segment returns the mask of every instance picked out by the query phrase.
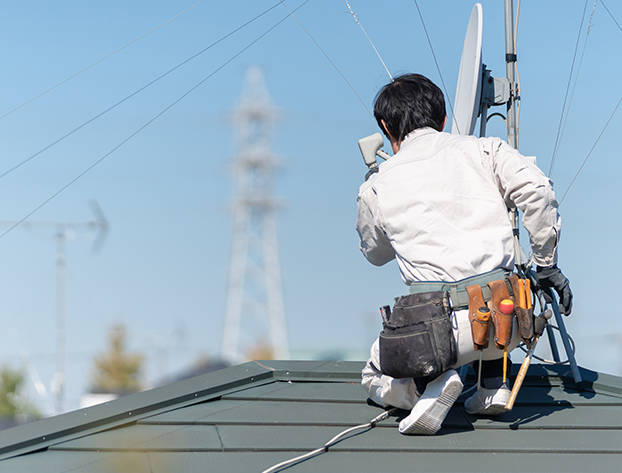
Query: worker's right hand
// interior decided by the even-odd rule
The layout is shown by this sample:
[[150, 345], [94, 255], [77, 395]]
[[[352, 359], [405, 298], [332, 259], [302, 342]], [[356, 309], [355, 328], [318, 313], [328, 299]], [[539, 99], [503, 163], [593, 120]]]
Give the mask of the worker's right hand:
[[[555, 266], [549, 267], [543, 267], [537, 266], [536, 279], [539, 286], [543, 288], [550, 288], [555, 289], [559, 297], [559, 312], [565, 315], [570, 315], [572, 307], [572, 302], [573, 296], [569, 285], [569, 281], [563, 274], [556, 264]], [[547, 302], [551, 302], [546, 292], [544, 290]]]

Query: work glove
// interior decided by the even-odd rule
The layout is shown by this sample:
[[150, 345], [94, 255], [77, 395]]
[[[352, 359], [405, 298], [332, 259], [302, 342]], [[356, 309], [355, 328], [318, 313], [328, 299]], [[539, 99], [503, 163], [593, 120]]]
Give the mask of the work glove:
[[[543, 267], [537, 266], [536, 278], [538, 285], [544, 289], [555, 289], [559, 297], [559, 312], [565, 315], [570, 315], [572, 307], [572, 302], [573, 296], [569, 286], [569, 281], [563, 274], [557, 265], [550, 267]], [[552, 302], [547, 291], [544, 291], [548, 303]]]

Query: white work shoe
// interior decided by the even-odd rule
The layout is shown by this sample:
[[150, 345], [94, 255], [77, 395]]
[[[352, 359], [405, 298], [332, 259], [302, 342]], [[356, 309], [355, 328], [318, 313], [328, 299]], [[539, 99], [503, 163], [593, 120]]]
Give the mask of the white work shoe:
[[510, 397], [511, 391], [506, 387], [504, 386], [498, 389], [489, 389], [481, 388], [474, 394], [466, 400], [464, 405], [467, 413], [475, 415], [479, 415], [494, 416], [499, 415], [505, 412], [505, 407]]
[[463, 385], [458, 374], [455, 370], [449, 370], [428, 384], [422, 396], [416, 403], [409, 416], [403, 419], [399, 425], [399, 433], [406, 434], [434, 435], [440, 428], [449, 410], [462, 391]]

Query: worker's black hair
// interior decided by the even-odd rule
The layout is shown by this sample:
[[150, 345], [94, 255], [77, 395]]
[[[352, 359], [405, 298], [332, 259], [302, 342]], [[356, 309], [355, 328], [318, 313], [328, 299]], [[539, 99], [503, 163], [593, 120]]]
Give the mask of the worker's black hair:
[[382, 125], [381, 120], [385, 122], [389, 133], [400, 143], [409, 133], [418, 128], [429, 127], [441, 132], [446, 115], [444, 97], [442, 91], [432, 82], [424, 76], [417, 74], [406, 74], [396, 78], [380, 90], [375, 99], [374, 114], [379, 126], [388, 138], [387, 132]]

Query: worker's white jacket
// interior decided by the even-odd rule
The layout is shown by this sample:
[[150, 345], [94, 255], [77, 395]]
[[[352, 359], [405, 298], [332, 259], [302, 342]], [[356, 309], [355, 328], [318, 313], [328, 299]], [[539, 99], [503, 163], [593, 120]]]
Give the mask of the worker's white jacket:
[[[404, 283], [419, 281], [455, 281], [500, 268], [513, 269], [514, 261], [513, 231], [507, 208], [517, 206], [523, 213], [523, 224], [529, 233], [534, 262], [538, 265], [549, 266], [557, 262], [557, 246], [561, 225], [551, 181], [534, 165], [500, 139], [446, 134], [426, 127], [410, 133], [404, 140], [398, 153], [379, 166], [379, 171], [361, 186], [358, 198], [358, 215], [357, 228], [361, 240], [360, 249], [371, 263], [381, 266], [396, 257]], [[362, 372], [362, 384], [373, 401], [381, 405], [411, 409], [419, 399], [413, 379], [396, 379], [381, 374], [377, 339], [370, 350], [370, 358]], [[480, 358], [484, 360], [499, 359], [503, 353], [492, 343], [482, 352], [475, 351], [467, 309], [454, 312], [453, 330], [458, 357], [453, 369]], [[508, 347], [508, 353], [519, 344], [518, 330], [514, 322], [512, 341]], [[491, 323], [491, 338], [495, 336]]]
[[561, 222], [551, 181], [533, 164], [499, 138], [480, 138], [438, 132], [429, 127], [412, 131], [403, 141], [399, 152], [379, 166], [379, 171], [361, 186], [358, 198], [358, 218], [356, 228], [359, 233], [361, 251], [371, 263], [380, 266], [396, 257], [405, 284], [417, 281], [455, 281], [499, 268], [512, 269], [514, 264], [513, 231], [507, 208], [517, 206], [523, 213], [523, 225], [529, 233], [534, 262], [541, 266], [549, 266], [557, 263], [557, 246], [561, 228]]

